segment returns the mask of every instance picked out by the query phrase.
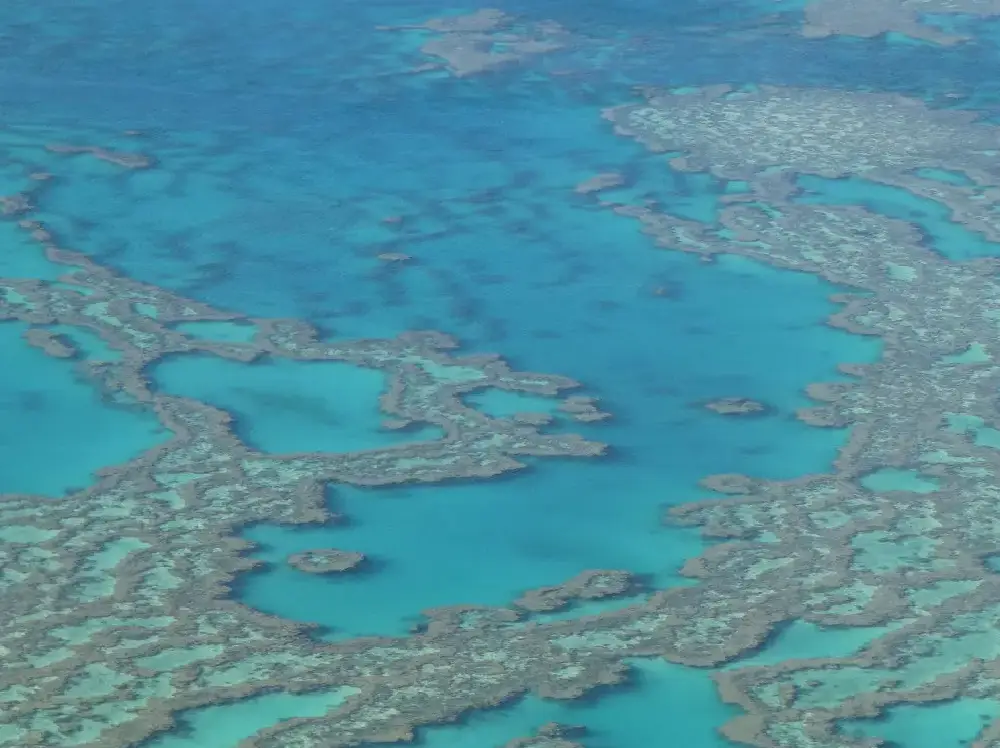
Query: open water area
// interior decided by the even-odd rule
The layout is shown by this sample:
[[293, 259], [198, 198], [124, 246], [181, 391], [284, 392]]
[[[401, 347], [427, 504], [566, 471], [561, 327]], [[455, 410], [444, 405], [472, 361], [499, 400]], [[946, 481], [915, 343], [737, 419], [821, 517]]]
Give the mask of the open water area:
[[[686, 168], [670, 142], [658, 151], [612, 125], [606, 109], [641, 103], [648, 86], [687, 95], [703, 86], [901, 96], [937, 111], [974, 112], [985, 129], [1000, 115], [1000, 7], [963, 12], [931, 0], [920, 23], [964, 37], [948, 44], [902, 32], [803, 34], [808, 3], [769, 0], [579, 3], [556, 0], [471, 5], [373, 0], [177, 0], [7, 0], [0, 16], [0, 507], [0, 652], [12, 665], [0, 687], [0, 747], [233, 748], [372, 746], [410, 738], [426, 748], [733, 748], [846, 748], [874, 740], [900, 748], [996, 747], [1000, 699], [977, 668], [1000, 657], [1000, 645], [984, 633], [944, 669], [939, 656], [907, 648], [910, 666], [933, 673], [897, 698], [849, 711], [850, 698], [897, 687], [836, 683], [821, 727], [789, 700], [742, 702], [719, 684], [734, 670], [816, 661], [845, 671], [876, 666], [850, 659], [934, 608], [817, 613], [814, 598], [790, 601], [756, 639], [715, 657], [698, 644], [630, 645], [589, 628], [675, 588], [740, 582], [735, 565], [693, 571], [692, 560], [730, 542], [780, 545], [775, 534], [705, 536], [670, 509], [725, 497], [705, 477], [731, 474], [782, 484], [834, 474], [871, 495], [916, 502], [951, 490], [946, 466], [988, 458], [892, 459], [865, 460], [860, 442], [878, 405], [822, 425], [800, 412], [820, 405], [809, 384], [850, 387], [901, 338], [831, 322], [846, 300], [875, 293], [791, 262], [761, 262], [749, 240], [714, 257], [683, 250], [621, 206], [665, 212], [695, 231], [719, 231], [728, 206], [771, 199], [756, 181], [714, 167]], [[879, 172], [847, 174], [797, 166], [774, 214], [854, 208], [912, 226], [923, 250], [955, 266], [1000, 256], [1000, 217], [965, 211]], [[568, 605], [476, 631], [475, 617], [442, 635], [434, 609], [508, 610], [525, 592], [563, 584], [587, 570], [616, 570], [632, 581], [620, 594], [565, 594]], [[881, 562], [842, 584], [874, 586], [867, 575], [924, 564], [884, 550], [874, 513], [856, 536], [836, 536], [832, 555], [876, 546]], [[932, 576], [891, 578], [903, 598], [984, 590], [971, 566], [951, 575], [935, 565]], [[510, 659], [571, 624], [613, 678], [565, 660], [582, 644], [534, 651], [531, 677]], [[925, 163], [920, 184], [988, 191], [1000, 136], [978, 171]], [[438, 683], [463, 648], [510, 638], [487, 677]], [[356, 568], [317, 574], [293, 561], [318, 548], [364, 554]], [[981, 338], [945, 359], [930, 332], [927, 359], [988, 368], [993, 341]], [[989, 450], [994, 413], [975, 408], [946, 431], [954, 441], [980, 429], [976, 449]], [[283, 346], [272, 320], [296, 320], [316, 329], [314, 342]], [[429, 329], [454, 338], [437, 356], [399, 336]], [[527, 385], [496, 377], [478, 354], [498, 355]], [[431, 476], [423, 444], [456, 445]], [[432, 641], [415, 661], [365, 654], [415, 646]], [[497, 447], [514, 423], [522, 440], [547, 448]], [[537, 685], [547, 676], [583, 684], [570, 694]], [[579, 417], [564, 397], [586, 397], [596, 417]], [[256, 484], [251, 462], [286, 465]], [[383, 705], [395, 693], [418, 694], [406, 709]], [[201, 438], [214, 440], [192, 458], [173, 458]], [[829, 671], [816, 669], [795, 684], [808, 690]], [[751, 711], [759, 726], [722, 730]], [[727, 400], [751, 404], [749, 412], [724, 412]], [[180, 412], [215, 413], [200, 426]], [[993, 609], [982, 594], [964, 612]], [[548, 389], [548, 376], [579, 383]], [[895, 281], [913, 269], [889, 263]], [[547, 722], [584, 728], [541, 731]]]

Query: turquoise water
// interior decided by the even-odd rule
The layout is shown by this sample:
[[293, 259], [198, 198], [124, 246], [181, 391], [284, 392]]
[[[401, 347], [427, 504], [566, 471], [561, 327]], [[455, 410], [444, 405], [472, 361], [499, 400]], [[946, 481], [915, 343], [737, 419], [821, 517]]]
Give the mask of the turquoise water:
[[[540, 469], [493, 485], [469, 484], [445, 488], [424, 487], [376, 491], [336, 488], [332, 507], [352, 518], [348, 526], [306, 530], [255, 526], [246, 535], [264, 546], [258, 557], [275, 564], [271, 569], [245, 577], [240, 597], [254, 607], [304, 621], [324, 624], [334, 636], [406, 633], [426, 608], [462, 603], [506, 605], [526, 589], [561, 582], [586, 568], [625, 568], [652, 574], [660, 584], [676, 583], [675, 571], [685, 558], [698, 553], [702, 545], [695, 532], [659, 529], [657, 505], [612, 508], [594, 501], [571, 512], [573, 496], [580, 496], [581, 479], [570, 466], [561, 471]], [[369, 573], [323, 577], [298, 572], [282, 563], [289, 554], [310, 548], [333, 547], [364, 552], [377, 562]], [[545, 523], [530, 521], [534, 515], [553, 518]], [[581, 480], [597, 476], [585, 470]]]
[[279, 453], [314, 452], [347, 452], [391, 446], [402, 442], [436, 438], [438, 434], [430, 427], [422, 432], [395, 432], [379, 428], [383, 419], [378, 410], [378, 399], [386, 385], [382, 372], [335, 362], [301, 362], [285, 360], [261, 360], [248, 364], [207, 356], [175, 356], [157, 365], [151, 373], [156, 384], [163, 392], [199, 399], [229, 412], [236, 417], [236, 432], [249, 446], [263, 451]]
[[[330, 339], [394, 336], [406, 330], [434, 328], [456, 335], [467, 352], [498, 352], [517, 368], [573, 376], [613, 419], [581, 425], [554, 410], [557, 401], [491, 390], [466, 397], [469, 404], [499, 418], [522, 412], [553, 412], [552, 431], [575, 431], [612, 445], [605, 460], [530, 460], [527, 470], [493, 481], [371, 490], [331, 486], [329, 506], [350, 522], [302, 529], [264, 524], [245, 529], [266, 567], [238, 578], [232, 596], [252, 608], [324, 626], [323, 638], [407, 633], [426, 608], [462, 603], [505, 605], [526, 589], [560, 582], [587, 568], [620, 568], [642, 573], [658, 588], [687, 583], [677, 569], [706, 545], [695, 532], [662, 523], [667, 507], [706, 496], [697, 481], [715, 472], [785, 479], [828, 470], [847, 432], [807, 427], [795, 419], [809, 382], [843, 379], [836, 364], [877, 360], [879, 344], [825, 326], [837, 288], [817, 279], [728, 258], [713, 265], [654, 247], [633, 221], [598, 208], [572, 188], [597, 172], [620, 170], [628, 183], [604, 196], [637, 204], [648, 200], [695, 221], [714, 222], [723, 196], [747, 186], [670, 170], [664, 160], [611, 133], [600, 108], [633, 100], [635, 84], [775, 83], [901, 91], [936, 101], [956, 91], [995, 114], [1000, 86], [990, 43], [943, 49], [894, 38], [805, 40], [796, 35], [803, 3], [629, 2], [582, 6], [563, 0], [511, 0], [503, 9], [565, 24], [581, 43], [521, 67], [462, 80], [409, 74], [424, 34], [376, 32], [375, 26], [420, 21], [443, 12], [431, 2], [177, 2], [166, 5], [85, 0], [11, 0], [12, 32], [0, 39], [0, 97], [6, 121], [49, 128], [43, 138], [150, 151], [157, 167], [129, 174], [91, 157], [31, 156], [59, 175], [41, 194], [39, 214], [70, 247], [131, 276], [243, 315], [304, 319]], [[196, 398], [232, 413], [237, 434], [255, 449], [275, 453], [370, 450], [441, 436], [435, 429], [402, 433], [383, 430], [376, 403], [387, 385], [381, 373], [341, 364], [263, 360], [248, 365], [205, 355], [174, 356], [148, 370], [158, 391]], [[0, 490], [60, 494], [165, 439], [150, 415], [111, 408], [73, 375], [73, 362], [52, 360], [20, 341], [23, 324], [0, 323]], [[738, 712], [720, 703], [708, 672], [640, 661], [633, 684], [579, 705], [533, 700], [419, 733], [430, 748], [501, 745], [551, 720], [586, 724], [588, 748], [724, 747], [715, 729]], [[919, 225], [936, 251], [953, 260], [998, 254], [998, 247], [952, 223], [941, 204], [866, 181], [802, 178], [803, 201], [860, 204]], [[342, 696], [275, 694], [180, 715], [181, 728], [144, 748], [227, 748], [282, 719], [325, 714]], [[968, 741], [989, 705], [965, 704], [894, 710], [887, 720], [864, 728], [909, 748], [930, 748], [935, 729]], [[848, 656], [884, 629], [823, 629], [798, 622], [784, 627], [745, 664], [766, 665], [792, 658]], [[0, 276], [54, 281], [63, 272], [0, 221]], [[289, 553], [323, 547], [362, 551], [372, 563], [359, 574], [311, 576], [286, 565]], [[204, 340], [247, 344], [255, 332], [250, 325], [197, 321], [176, 328]], [[726, 419], [700, 406], [718, 397], [748, 397], [770, 406], [762, 419]], [[933, 491], [931, 479], [897, 469], [867, 476], [871, 490]], [[90, 361], [118, 358], [93, 334], [59, 327]], [[964, 186], [962, 174], [925, 168], [922, 178]], [[618, 603], [600, 603], [558, 614], [592, 613]], [[405, 252], [412, 261], [390, 265], [378, 257]], [[758, 28], [761, 15], [778, 12], [772, 27]], [[129, 127], [147, 130], [138, 140], [120, 134]]]
[[[684, 298], [672, 305], [643, 304], [622, 328], [574, 331], [568, 319], [561, 345], [508, 345], [535, 369], [572, 371], [605, 398], [602, 404], [616, 415], [611, 421], [579, 429], [615, 446], [611, 459], [545, 465], [494, 483], [368, 491], [335, 490], [334, 508], [356, 520], [351, 527], [312, 531], [256, 527], [249, 535], [275, 549], [263, 556], [271, 561], [302, 548], [332, 546], [360, 550], [384, 561], [384, 567], [370, 577], [326, 580], [283, 569], [247, 578], [241, 592], [255, 607], [354, 633], [403, 633], [419, 610], [456, 601], [501, 604], [528, 588], [560, 582], [584, 568], [626, 568], [652, 575], [657, 586], [677, 583], [676, 570], [700, 545], [692, 533], [660, 526], [663, 508], [704, 495], [695, 484], [708, 473], [749, 471], [780, 478], [823, 470], [844, 438], [843, 431], [811, 429], [793, 420], [794, 408], [808, 404], [799, 391], [810, 380], [835, 378], [835, 362], [868, 360], [878, 347], [824, 327], [783, 324], [777, 297], [786, 310], [796, 303], [819, 323], [834, 307], [813, 292], [821, 285], [806, 276], [783, 274], [763, 268], [752, 274], [736, 263], [731, 274], [722, 268], [704, 268], [689, 258], [647, 251], [644, 257], [687, 270]], [[777, 410], [775, 417], [732, 423], [695, 405], [702, 400], [733, 394], [764, 400]], [[725, 323], [713, 292], [722, 283], [723, 297], [742, 309], [740, 329]], [[678, 329], [667, 313], [684, 320], [699, 319], [701, 332]], [[777, 369], [771, 362], [792, 356], [797, 351], [796, 365]], [[598, 358], [586, 353], [594, 343], [605, 352]], [[643, 338], [662, 340], [659, 346], [641, 347]], [[285, 595], [290, 587], [309, 594]]]
[[21, 338], [28, 325], [16, 322], [1, 322], [0, 327], [0, 348], [3, 352], [3, 364], [0, 368], [0, 406], [6, 415], [0, 420], [0, 483], [7, 492], [36, 493], [54, 497], [91, 485], [95, 470], [125, 462], [169, 437], [150, 414], [110, 406], [101, 400], [93, 387], [75, 376], [72, 361], [54, 359], [28, 344]]
[[[623, 141], [611, 140], [592, 106], [526, 98], [500, 124], [484, 118], [492, 104], [469, 91], [411, 123], [420, 151], [388, 135], [386, 119], [372, 120], [355, 151], [284, 152], [271, 158], [290, 172], [249, 170], [241, 187], [278, 197], [307, 189], [336, 195], [373, 189], [339, 238], [353, 248], [330, 275], [304, 273], [285, 257], [282, 224], [227, 222], [212, 229], [253, 250], [235, 259], [227, 276], [197, 295], [248, 313], [308, 317], [336, 335], [390, 335], [408, 327], [438, 327], [457, 334], [468, 350], [498, 350], [519, 369], [571, 373], [615, 415], [613, 420], [576, 429], [615, 447], [609, 460], [540, 464], [529, 472], [491, 483], [363, 492], [363, 500], [346, 490], [336, 508], [356, 520], [353, 525], [309, 532], [260, 527], [249, 534], [277, 550], [264, 556], [274, 562], [303, 547], [342, 547], [363, 551], [383, 561], [377, 572], [359, 578], [318, 579], [281, 567], [245, 578], [240, 592], [253, 606], [348, 633], [404, 633], [421, 609], [454, 602], [504, 603], [527, 588], [557, 583], [588, 567], [628, 568], [651, 574], [658, 585], [676, 584], [676, 569], [699, 545], [690, 533], [660, 527], [664, 507], [703, 495], [695, 483], [709, 473], [743, 471], [775, 478], [825, 470], [846, 433], [809, 428], [795, 421], [794, 410], [810, 404], [801, 391], [811, 381], [837, 379], [836, 363], [877, 358], [878, 344], [828, 328], [822, 322], [838, 308], [826, 299], [838, 289], [815, 278], [733, 260], [708, 268], [692, 257], [655, 250], [632, 222], [573, 200], [552, 200], [616, 159], [660, 180], [659, 197], [683, 202], [692, 216], [711, 218], [718, 195], [708, 180], [665, 171], [661, 162]], [[348, 446], [314, 419], [295, 422], [236, 390], [300, 392], [304, 399], [328, 396], [313, 364], [282, 364], [282, 371], [303, 373], [292, 382], [272, 368], [193, 358], [162, 363], [153, 376], [168, 391], [198, 396], [236, 413], [238, 429], [250, 442], [272, 451]], [[408, 251], [419, 261], [383, 277], [365, 245], [388, 240], [378, 217], [403, 212]], [[699, 402], [723, 396], [752, 397], [774, 408], [768, 418], [733, 422], [699, 408]], [[303, 249], [295, 261], [321, 267], [325, 250], [309, 238], [329, 222], [323, 212], [295, 212]], [[118, 258], [131, 272], [148, 274], [161, 267], [160, 282], [181, 282], [162, 258], [139, 253]], [[377, 436], [374, 391], [353, 397], [352, 423], [368, 424], [365, 433]], [[515, 407], [507, 396], [488, 393], [470, 398], [500, 416]], [[233, 196], [198, 192], [200, 204], [229, 212]], [[503, 190], [504, 200], [476, 201], [466, 196], [486, 189]], [[424, 161], [435, 159], [435, 183], [419, 185]], [[360, 160], [356, 151], [378, 144], [384, 160]], [[662, 285], [676, 289], [668, 300], [652, 293]], [[157, 198], [135, 211], [163, 210]], [[371, 278], [366, 284], [352, 281], [352, 272]], [[498, 149], [508, 155], [502, 164], [491, 155]], [[268, 269], [266, 280], [249, 262]], [[351, 158], [355, 169], [336, 166]]]
[[948, 184], [960, 186], [970, 186], [974, 183], [967, 176], [962, 173], [943, 169], [925, 168], [918, 169], [913, 173], [918, 177], [942, 182]]
[[917, 471], [892, 469], [887, 468], [865, 476], [860, 481], [863, 486], [874, 492], [900, 491], [916, 493], [928, 493], [937, 490], [938, 484], [932, 480], [921, 476]]
[[27, 279], [54, 280], [66, 272], [65, 268], [48, 261], [37, 243], [29, 239], [27, 234], [19, 229], [11, 222], [0, 222], [0, 277], [18, 279]]
[[932, 703], [918, 706], [908, 705], [890, 709], [883, 718], [874, 722], [856, 723], [841, 723], [844, 734], [868, 737], [877, 737], [890, 742], [888, 746], [904, 748], [959, 748], [970, 745], [981, 729], [1000, 716], [1000, 704], [989, 700], [967, 699], [966, 700]]

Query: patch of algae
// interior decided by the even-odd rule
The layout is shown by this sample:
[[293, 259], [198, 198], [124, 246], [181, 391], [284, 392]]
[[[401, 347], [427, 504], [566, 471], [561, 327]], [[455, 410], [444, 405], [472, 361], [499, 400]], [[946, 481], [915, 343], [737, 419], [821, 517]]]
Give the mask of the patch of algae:
[[[654, 151], [671, 152], [673, 166], [747, 184], [748, 191], [724, 195], [717, 225], [698, 223], [651, 205], [619, 204], [593, 194], [596, 204], [634, 218], [665, 249], [695, 253], [711, 263], [718, 254], [738, 255], [775, 266], [809, 272], [856, 291], [833, 297], [843, 305], [828, 324], [884, 340], [883, 357], [877, 364], [842, 364], [850, 381], [809, 386], [808, 394], [819, 403], [798, 416], [816, 426], [852, 427], [831, 473], [776, 483], [743, 476], [713, 476], [705, 486], [732, 496], [676, 508], [671, 518], [723, 541], [686, 565], [683, 572], [702, 581], [698, 587], [655, 594], [664, 604], [658, 618], [648, 613], [598, 633], [574, 632], [573, 643], [600, 638], [608, 648], [627, 649], [635, 626], [658, 631], [655, 652], [676, 661], [705, 665], [737, 658], [781, 623], [796, 620], [820, 626], [890, 626], [854, 655], [741, 667], [737, 661], [715, 677], [724, 698], [747, 712], [723, 729], [733, 739], [763, 748], [849, 748], [872, 744], [841, 732], [837, 726], [912, 704], [1000, 698], [1000, 579], [985, 562], [1000, 552], [999, 425], [994, 417], [1000, 370], [990, 353], [1000, 307], [1000, 260], [949, 261], [927, 247], [915, 226], [856, 206], [797, 202], [795, 181], [804, 173], [831, 178], [859, 177], [903, 188], [948, 205], [953, 219], [994, 241], [1000, 236], [1000, 175], [991, 161], [1000, 143], [1000, 128], [976, 122], [972, 114], [929, 109], [924, 103], [890, 95], [767, 87], [743, 90], [722, 86], [676, 92], [646, 89], [646, 103], [606, 111], [618, 133], [638, 140]], [[975, 748], [1000, 746], [1000, 721], [976, 727]], [[675, 616], [700, 618], [685, 632]], [[932, 176], [943, 172], [959, 176], [947, 181]]]

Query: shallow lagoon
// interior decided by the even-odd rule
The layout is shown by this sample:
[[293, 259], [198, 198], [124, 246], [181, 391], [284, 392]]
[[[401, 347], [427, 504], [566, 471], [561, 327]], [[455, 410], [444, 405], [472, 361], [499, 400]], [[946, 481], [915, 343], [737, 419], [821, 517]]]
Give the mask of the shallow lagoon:
[[36, 242], [30, 239], [13, 222], [0, 222], [0, 277], [16, 279], [35, 279], [53, 281], [65, 273], [66, 268], [48, 261]]
[[278, 453], [314, 452], [348, 452], [387, 447], [405, 442], [438, 438], [440, 431], [429, 427], [421, 432], [396, 432], [380, 428], [378, 400], [385, 386], [385, 377], [381, 372], [338, 362], [303, 362], [280, 359], [241, 363], [209, 356], [175, 356], [155, 366], [151, 373], [159, 389], [170, 394], [192, 397], [220, 408], [236, 416], [236, 433], [251, 447], [262, 451]]
[[248, 699], [238, 702], [188, 711], [179, 715], [177, 728], [166, 734], [143, 743], [143, 748], [219, 748], [223, 746], [232, 746], [286, 719], [321, 716], [337, 708], [355, 691], [347, 688], [299, 694], [280, 692]]
[[[300, 530], [261, 526], [247, 530], [270, 568], [241, 578], [239, 599], [261, 610], [326, 626], [323, 637], [406, 633], [425, 608], [458, 603], [506, 604], [526, 588], [560, 582], [586, 568], [626, 568], [648, 575], [656, 587], [681, 583], [676, 569], [703, 546], [694, 532], [661, 526], [665, 507], [705, 495], [696, 482], [709, 473], [744, 471], [773, 478], [825, 471], [846, 434], [807, 427], [795, 420], [794, 411], [810, 404], [801, 391], [811, 381], [837, 379], [838, 362], [873, 360], [879, 345], [826, 327], [823, 320], [837, 309], [826, 297], [840, 290], [817, 279], [730, 259], [708, 268], [692, 257], [656, 250], [631, 222], [573, 198], [572, 186], [612, 161], [630, 163], [664, 203], [675, 199], [691, 217], [712, 217], [719, 186], [671, 172], [627, 144], [611, 140], [593, 108], [542, 102], [526, 104], [499, 127], [482, 118], [490, 109], [476, 97], [457, 100], [413, 122], [422, 134], [422, 151], [402, 146], [376, 119], [368, 123], [368, 146], [381, 148], [382, 160], [336, 152], [303, 151], [275, 142], [268, 171], [247, 170], [241, 186], [247, 195], [268, 195], [274, 206], [224, 221], [238, 206], [206, 180], [193, 191], [202, 206], [190, 228], [216, 210], [210, 231], [191, 234], [199, 255], [227, 266], [227, 273], [199, 279], [183, 260], [144, 244], [113, 258], [126, 269], [237, 311], [258, 315], [297, 316], [317, 322], [331, 337], [389, 335], [411, 327], [435, 327], [457, 334], [468, 351], [499, 351], [518, 368], [570, 374], [615, 417], [602, 425], [559, 424], [614, 445], [611, 458], [583, 463], [542, 461], [525, 472], [494, 482], [366, 491], [333, 486], [333, 508], [351, 518], [346, 526]], [[351, 395], [339, 429], [299, 407], [297, 416], [238, 390], [255, 390], [273, 398], [328, 397], [338, 385], [316, 374], [324, 364], [255, 365], [193, 357], [165, 362], [153, 374], [165, 391], [198, 396], [234, 413], [239, 431], [255, 447], [277, 452], [389, 445], [378, 433], [377, 388], [362, 371], [342, 386]], [[285, 566], [287, 554], [310, 547], [336, 547], [368, 553], [374, 561], [370, 572], [333, 578], [310, 576]], [[696, 679], [705, 703], [704, 722], [690, 723], [692, 746], [712, 746], [722, 713], [706, 674], [671, 669], [664, 687]], [[722, 396], [752, 397], [773, 407], [763, 419], [728, 419], [700, 408], [700, 402]], [[145, 204], [123, 219], [135, 231], [154, 231], [165, 207], [153, 182]], [[366, 194], [351, 213], [295, 203], [302, 190], [343, 197]], [[613, 702], [600, 701], [586, 717], [588, 723], [630, 724]], [[415, 262], [388, 268], [372, 257], [371, 244], [388, 250], [405, 248]], [[469, 397], [500, 416], [515, 405], [493, 393]], [[619, 746], [641, 745], [654, 723], [635, 720], [637, 733], [614, 736]], [[397, 212], [406, 215], [400, 237], [380, 225], [380, 218]], [[432, 188], [418, 181], [431, 159], [439, 177]], [[330, 256], [331, 215], [337, 216], [336, 240], [344, 250]], [[683, 713], [671, 700], [663, 718], [683, 725]], [[631, 696], [640, 711], [645, 682]], [[302, 249], [292, 259], [285, 252], [291, 240]], [[241, 247], [239, 257], [224, 249], [224, 241]], [[263, 149], [263, 142], [243, 142], [240, 148]], [[244, 169], [235, 153], [228, 169]], [[224, 156], [208, 169], [227, 169]], [[459, 130], [474, 119], [474, 134]]]
[[843, 723], [841, 728], [844, 734], [879, 738], [888, 741], [888, 745], [903, 748], [961, 748], [970, 744], [983, 727], [1000, 716], [1000, 704], [986, 700], [963, 700], [928, 704], [919, 706], [908, 705], [890, 709], [881, 719], [874, 721]]

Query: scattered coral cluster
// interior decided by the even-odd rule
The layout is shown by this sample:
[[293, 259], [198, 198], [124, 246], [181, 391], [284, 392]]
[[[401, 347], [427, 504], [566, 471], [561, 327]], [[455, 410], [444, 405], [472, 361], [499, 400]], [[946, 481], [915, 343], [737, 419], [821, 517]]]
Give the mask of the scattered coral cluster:
[[633, 576], [623, 571], [594, 570], [583, 572], [562, 584], [528, 591], [514, 602], [515, 606], [526, 611], [538, 612], [559, 610], [567, 607], [574, 601], [624, 596], [634, 594], [639, 591], [639, 585]]
[[532, 737], [515, 739], [504, 745], [503, 748], [583, 748], [582, 744], [571, 739], [584, 736], [586, 731], [582, 728], [554, 723], [547, 723], [539, 728]]
[[382, 27], [382, 30], [393, 31], [418, 30], [433, 32], [434, 36], [421, 47], [421, 52], [442, 61], [438, 63], [427, 63], [416, 66], [412, 72], [422, 72], [443, 69], [458, 78], [478, 74], [523, 61], [536, 56], [565, 48], [572, 42], [571, 33], [553, 21], [526, 22], [496, 9], [482, 9], [469, 14], [444, 17], [413, 26]]

